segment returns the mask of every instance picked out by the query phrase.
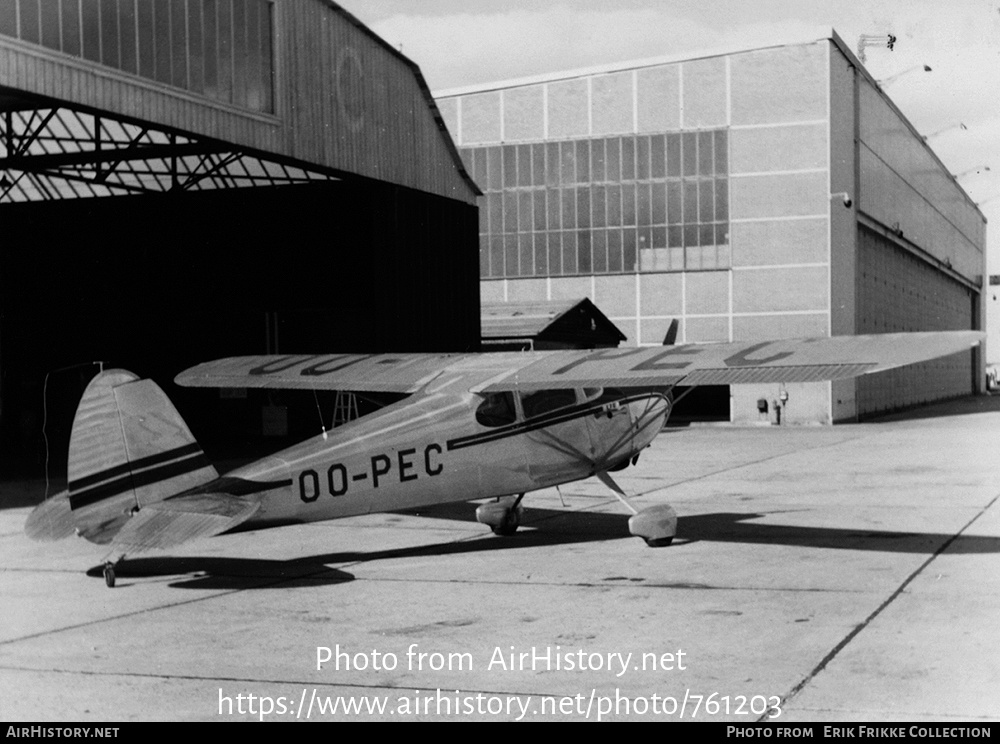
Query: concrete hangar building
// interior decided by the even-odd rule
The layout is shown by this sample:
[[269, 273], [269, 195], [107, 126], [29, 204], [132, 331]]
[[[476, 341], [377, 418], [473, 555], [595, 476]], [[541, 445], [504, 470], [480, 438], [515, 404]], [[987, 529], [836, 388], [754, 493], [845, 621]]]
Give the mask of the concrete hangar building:
[[[186, 408], [185, 397], [198, 394], [171, 386], [174, 374], [193, 363], [232, 354], [358, 351], [462, 351], [479, 347], [476, 186], [468, 175], [417, 66], [331, 1], [311, 0], [0, 0], [0, 467], [37, 469], [45, 451], [41, 427], [45, 421], [53, 474], [65, 467], [66, 436], [82, 387], [96, 372], [95, 359], [163, 382], [209, 453], [217, 422], [243, 417], [241, 432], [261, 434], [264, 399], [238, 410], [239, 400], [202, 399]], [[307, 415], [318, 432], [316, 404], [309, 400]]]
[[[661, 344], [672, 319], [680, 320], [679, 343], [911, 331], [983, 328], [986, 220], [927, 144], [834, 31], [824, 37], [755, 49], [655, 60], [435, 93], [438, 104], [473, 177], [486, 194], [480, 201], [479, 246], [481, 292], [484, 303], [589, 298], [637, 345]], [[784, 396], [784, 422], [833, 422], [982, 390], [982, 353], [972, 351], [927, 364], [835, 384], [737, 385], [712, 391], [724, 417], [740, 423], [767, 419]], [[767, 415], [758, 409], [761, 398], [769, 403]]]

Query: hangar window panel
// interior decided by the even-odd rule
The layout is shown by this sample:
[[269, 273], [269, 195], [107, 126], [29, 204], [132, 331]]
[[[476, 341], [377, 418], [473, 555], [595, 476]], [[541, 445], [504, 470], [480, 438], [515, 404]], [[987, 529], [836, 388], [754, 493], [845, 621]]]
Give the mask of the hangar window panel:
[[269, 112], [274, 112], [274, 69], [272, 35], [273, 24], [272, 17], [272, 3], [261, 3], [260, 28], [260, 58], [261, 80], [263, 92], [263, 103], [262, 110]]
[[491, 235], [499, 235], [503, 233], [503, 196], [499, 193], [489, 193], [486, 197], [486, 209], [480, 211], [484, 211], [488, 214], [489, 226], [489, 231]]
[[561, 198], [559, 189], [548, 189], [546, 197], [547, 205], [547, 217], [548, 229], [555, 230], [562, 228], [561, 211]]
[[264, 110], [260, 45], [261, 8], [258, 3], [251, 2], [246, 5], [247, 20], [246, 39], [247, 91], [246, 99], [248, 108], [255, 110]]
[[522, 191], [518, 193], [518, 213], [517, 232], [530, 232], [533, 228], [533, 194], [529, 191]]
[[197, 93], [204, 93], [204, 56], [202, 7], [200, 2], [194, 2], [188, 5], [188, 51], [189, 73], [189, 89]]
[[492, 259], [482, 276], [543, 276], [727, 268], [730, 260], [728, 245], [728, 135], [719, 129], [645, 135], [595, 138], [506, 145], [492, 148], [465, 148], [462, 153], [476, 181], [487, 184], [479, 232], [491, 236], [514, 236], [515, 242], [506, 246], [502, 271]]
[[534, 255], [535, 259], [534, 274], [540, 276], [545, 276], [549, 274], [547, 245], [545, 233], [536, 233], [534, 236]]
[[534, 256], [533, 237], [531, 233], [517, 235], [519, 247], [519, 276], [531, 276], [534, 272]]
[[517, 194], [514, 192], [505, 192], [503, 195], [503, 213], [504, 225], [503, 232], [508, 233], [516, 233], [518, 228], [518, 211]]
[[40, 33], [40, 18], [38, 0], [20, 0], [19, 4], [20, 16], [20, 39], [38, 44]]
[[646, 183], [639, 183], [636, 187], [636, 199], [637, 205], [636, 220], [638, 227], [645, 227], [651, 225], [651, 207], [650, 184]]
[[546, 161], [546, 157], [545, 146], [541, 144], [534, 144], [532, 147], [532, 186], [542, 186], [546, 185], [546, 177], [545, 173]]
[[155, 39], [154, 16], [153, 7], [150, 0], [138, 0], [137, 11], [138, 51], [139, 75], [151, 79], [155, 77], [156, 54]]
[[593, 273], [604, 274], [608, 272], [607, 243], [607, 230], [595, 230], [592, 234]]
[[119, 49], [119, 25], [118, 8], [116, 0], [101, 0], [100, 16], [101, 20], [101, 60], [103, 65], [121, 69]]
[[562, 189], [562, 227], [565, 229], [575, 229], [577, 225], [576, 220], [576, 209], [577, 205], [576, 196], [576, 190], [572, 188]]
[[683, 201], [682, 192], [682, 183], [679, 181], [669, 181], [667, 184], [667, 218], [668, 224], [683, 224], [683, 214], [682, 205]]
[[551, 142], [545, 144], [546, 160], [546, 172], [545, 183], [549, 186], [557, 186], [561, 184], [559, 144]]
[[586, 140], [576, 142], [576, 177], [573, 182], [580, 183], [586, 183], [590, 181], [590, 142]]
[[101, 28], [100, 15], [100, 4], [93, 1], [81, 4], [82, 15], [81, 20], [83, 42], [82, 47], [84, 58], [96, 62], [101, 62], [100, 39]]
[[576, 213], [577, 222], [576, 226], [579, 228], [591, 228], [591, 218], [590, 201], [591, 193], [590, 189], [586, 187], [582, 187], [576, 190], [577, 198], [577, 215]]
[[611, 138], [606, 141], [605, 151], [606, 153], [606, 177], [609, 182], [616, 183], [621, 180], [621, 150], [622, 142], [621, 138]]
[[61, 0], [61, 48], [64, 53], [76, 56], [81, 55], [81, 30], [80, 9], [78, 0]]
[[561, 164], [560, 168], [561, 174], [561, 184], [564, 185], [575, 183], [576, 179], [576, 149], [574, 143], [570, 142], [560, 143], [560, 158]]
[[652, 179], [660, 179], [665, 177], [666, 173], [666, 135], [653, 135], [650, 140], [651, 174]]
[[518, 261], [518, 243], [516, 234], [509, 234], [504, 236], [504, 261], [503, 276], [508, 277], [515, 277], [519, 276]]
[[577, 273], [584, 274], [592, 273], [592, 259], [591, 248], [592, 236], [590, 231], [577, 231]]
[[233, 103], [242, 107], [247, 107], [248, 100], [247, 79], [248, 60], [247, 55], [247, 6], [242, 2], [235, 2], [232, 7], [232, 37]]
[[716, 130], [714, 138], [715, 166], [715, 171], [716, 175], [728, 175], [728, 139], [726, 130]]
[[649, 137], [644, 136], [636, 137], [635, 155], [636, 153], [636, 165], [635, 176], [636, 180], [647, 180], [650, 176], [650, 142]]
[[502, 148], [503, 154], [503, 188], [514, 188], [517, 184], [517, 152], [515, 146], [505, 146]]
[[170, 6], [164, 2], [154, 2], [153, 7], [154, 40], [155, 48], [155, 79], [169, 85], [171, 81], [171, 49], [170, 26]]
[[204, 0], [202, 7], [202, 31], [204, 78], [204, 95], [214, 98], [220, 98], [218, 75], [218, 48], [217, 11], [215, 0]]
[[667, 176], [671, 178], [678, 178], [682, 176], [681, 135], [678, 133], [671, 133], [667, 135]]
[[480, 234], [480, 276], [487, 277], [491, 275], [490, 270], [489, 241], [488, 236]]
[[591, 193], [591, 214], [592, 224], [595, 228], [607, 226], [608, 222], [606, 208], [606, 196], [607, 186], [599, 185], [601, 186], [594, 186]]
[[561, 245], [562, 237], [561, 233], [555, 232], [551, 232], [547, 234], [548, 257], [548, 266], [550, 274], [558, 275], [563, 273], [562, 266], [562, 255]]
[[651, 220], [653, 225], [662, 225], [666, 224], [667, 220], [666, 214], [667, 210], [667, 184], [664, 182], [654, 182], [652, 185], [652, 194], [651, 198], [652, 210]]
[[0, 2], [0, 34], [11, 37], [17, 38], [19, 35], [17, 21], [17, 8], [15, 3], [8, 1], [4, 2]]
[[606, 177], [605, 157], [606, 159], [605, 144], [604, 140], [596, 140], [591, 143], [591, 180], [596, 183], [605, 182]]
[[59, 0], [40, 0], [41, 39], [41, 43], [48, 48], [61, 51], [59, 13]]
[[606, 199], [607, 209], [606, 221], [608, 225], [616, 227], [622, 225], [622, 187], [616, 184], [612, 184], [607, 187]]
[[637, 234], [635, 230], [625, 229], [622, 234], [622, 241], [623, 266], [624, 270], [630, 272], [635, 270], [637, 266]]
[[533, 229], [537, 233], [545, 231], [547, 226], [546, 192], [543, 190], [537, 190], [533, 192], [534, 210], [534, 220]]
[[230, 0], [221, 0], [217, 3], [216, 12], [216, 34], [218, 69], [218, 99], [227, 102], [232, 101], [233, 81], [232, 50], [233, 46], [232, 8]]
[[532, 176], [531, 149], [531, 145], [520, 145], [516, 147], [517, 169], [517, 178], [516, 182], [518, 187], [526, 187], [531, 186]]
[[696, 176], [698, 163], [697, 158], [697, 132], [685, 132], [682, 137], [682, 170], [683, 176], [687, 177]]
[[636, 188], [634, 184], [624, 184], [622, 187], [622, 226], [636, 226]]
[[636, 176], [635, 153], [635, 139], [631, 137], [624, 137], [621, 142], [622, 146], [621, 159], [621, 177], [623, 181], [630, 181], [635, 180]]
[[135, 0], [119, 0], [119, 37], [120, 69], [133, 74], [138, 71], [137, 52]]
[[714, 171], [713, 142], [713, 133], [709, 131], [703, 131], [698, 133], [698, 174], [702, 176], [712, 176]]
[[489, 276], [498, 278], [505, 276], [504, 265], [505, 258], [504, 251], [504, 240], [502, 236], [491, 237], [490, 244], [490, 272]]
[[562, 274], [567, 275], [573, 275], [577, 273], [577, 232], [564, 232], [562, 238]]

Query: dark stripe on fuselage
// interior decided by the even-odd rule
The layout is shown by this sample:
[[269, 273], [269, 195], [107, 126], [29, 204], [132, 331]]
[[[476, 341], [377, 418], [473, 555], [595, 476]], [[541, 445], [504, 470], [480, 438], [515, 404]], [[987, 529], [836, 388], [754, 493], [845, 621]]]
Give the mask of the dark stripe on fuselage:
[[153, 484], [195, 471], [210, 465], [208, 458], [199, 450], [195, 456], [175, 461], [137, 473], [132, 473], [92, 488], [69, 494], [71, 510], [78, 509], [136, 488]]
[[293, 482], [292, 478], [281, 480], [264, 482], [251, 480], [230, 476], [222, 476], [206, 483], [171, 496], [166, 500], [194, 495], [213, 493], [223, 493], [234, 496], [244, 496], [284, 487], [292, 486]]
[[74, 480], [67, 485], [70, 492], [80, 491], [88, 487], [115, 477], [158, 464], [175, 460], [179, 458], [201, 453], [201, 448], [196, 442], [187, 445], [129, 462]]
[[603, 415], [610, 402], [624, 405], [653, 397], [657, 394], [645, 394], [625, 397], [611, 401], [606, 401], [599, 404], [589, 403], [558, 410], [490, 431], [450, 440], [446, 443], [449, 451], [493, 442], [592, 415]]

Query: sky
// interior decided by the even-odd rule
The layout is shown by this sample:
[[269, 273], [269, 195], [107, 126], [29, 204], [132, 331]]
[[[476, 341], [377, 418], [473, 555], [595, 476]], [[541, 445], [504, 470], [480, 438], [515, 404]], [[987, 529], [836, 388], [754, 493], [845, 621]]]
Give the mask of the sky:
[[927, 135], [932, 148], [987, 217], [989, 273], [1000, 273], [1000, 0], [709, 0], [339, 0], [340, 4], [419, 65], [432, 91], [654, 57], [679, 55], [718, 48], [754, 48], [792, 39], [821, 38], [833, 28], [855, 53], [861, 34], [892, 34], [898, 38], [892, 51], [880, 45], [866, 48], [866, 68], [921, 134]]

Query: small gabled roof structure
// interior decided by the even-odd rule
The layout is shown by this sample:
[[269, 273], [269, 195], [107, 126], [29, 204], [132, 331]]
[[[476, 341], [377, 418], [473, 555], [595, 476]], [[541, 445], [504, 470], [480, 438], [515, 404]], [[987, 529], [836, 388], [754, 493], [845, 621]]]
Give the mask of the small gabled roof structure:
[[514, 350], [581, 349], [616, 347], [627, 338], [588, 298], [573, 300], [533, 302], [483, 303], [481, 312], [483, 351]]

